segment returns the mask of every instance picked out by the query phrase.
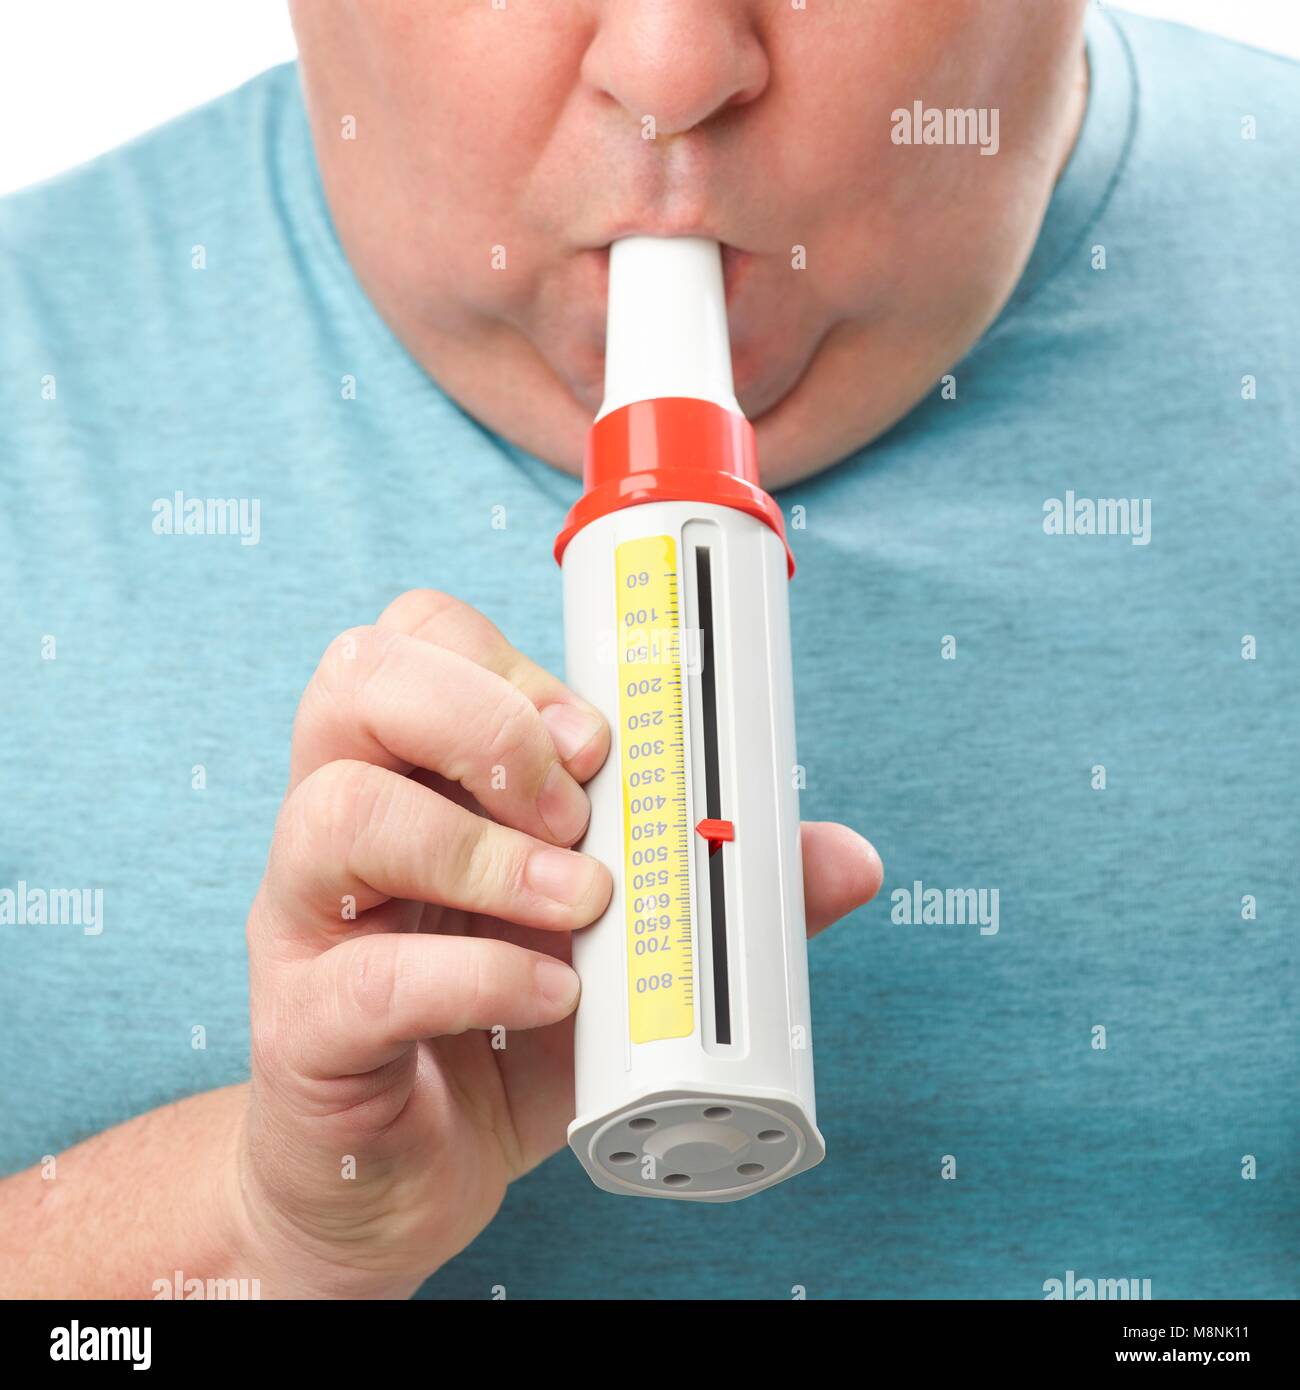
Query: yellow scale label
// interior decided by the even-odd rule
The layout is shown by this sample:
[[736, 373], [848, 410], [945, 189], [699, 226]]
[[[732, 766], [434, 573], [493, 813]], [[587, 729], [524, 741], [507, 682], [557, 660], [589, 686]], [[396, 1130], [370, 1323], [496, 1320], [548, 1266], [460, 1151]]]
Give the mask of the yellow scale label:
[[690, 887], [690, 819], [687, 798], [676, 543], [671, 536], [653, 536], [625, 542], [617, 547], [619, 705], [622, 778], [630, 1040], [639, 1043], [689, 1036], [694, 1029], [694, 989]]

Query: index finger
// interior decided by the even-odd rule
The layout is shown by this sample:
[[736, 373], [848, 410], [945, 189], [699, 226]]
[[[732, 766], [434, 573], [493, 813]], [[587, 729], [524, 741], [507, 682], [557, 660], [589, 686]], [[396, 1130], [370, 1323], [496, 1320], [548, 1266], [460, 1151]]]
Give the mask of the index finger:
[[610, 731], [599, 711], [568, 688], [563, 682], [514, 647], [492, 621], [464, 601], [436, 590], [420, 589], [405, 592], [386, 607], [376, 623], [456, 652], [513, 683], [537, 708], [567, 769], [581, 783], [589, 779], [603, 764], [610, 748]]

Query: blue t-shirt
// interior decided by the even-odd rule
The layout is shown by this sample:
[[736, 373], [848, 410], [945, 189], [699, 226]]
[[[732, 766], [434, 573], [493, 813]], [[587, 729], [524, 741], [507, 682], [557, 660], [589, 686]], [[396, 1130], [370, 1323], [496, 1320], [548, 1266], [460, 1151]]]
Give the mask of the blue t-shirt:
[[[933, 393], [879, 441], [781, 494], [800, 567], [791, 589], [804, 816], [855, 824], [880, 847], [888, 876], [880, 897], [810, 948], [822, 1166], [749, 1201], [717, 1207], [624, 1199], [598, 1192], [566, 1151], [514, 1186], [490, 1229], [425, 1286], [428, 1296], [744, 1296], [1042, 1297], [1050, 1279], [1149, 1279], [1154, 1298], [1300, 1294], [1300, 1038], [1295, 907], [1300, 806], [1300, 506], [1297, 502], [1300, 91], [1295, 64], [1176, 26], [1092, 11], [1088, 116], [1021, 283], [994, 326]], [[0, 201], [0, 694], [0, 1089], [0, 1171], [11, 1171], [158, 1104], [248, 1075], [244, 926], [285, 782], [293, 708], [328, 640], [412, 586], [441, 587], [481, 609], [538, 662], [562, 671], [560, 583], [550, 546], [579, 485], [476, 424], [416, 366], [366, 300], [338, 246], [321, 192], [294, 67], [284, 67], [65, 178]], [[103, 891], [98, 928], [16, 921], [19, 886]], [[160, 535], [183, 499], [246, 498], [241, 535]]]

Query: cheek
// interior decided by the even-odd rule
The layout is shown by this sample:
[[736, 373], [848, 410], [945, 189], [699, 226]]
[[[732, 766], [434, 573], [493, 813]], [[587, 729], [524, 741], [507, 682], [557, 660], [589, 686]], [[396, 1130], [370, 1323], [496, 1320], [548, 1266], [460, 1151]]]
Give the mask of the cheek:
[[[1017, 0], [926, 0], [853, 0], [815, 26], [783, 22], [784, 42], [775, 44], [771, 112], [748, 152], [751, 162], [761, 156], [765, 179], [780, 190], [792, 241], [807, 243], [811, 278], [830, 313], [870, 313], [882, 296], [896, 291], [943, 250], [959, 257], [972, 229], [959, 225], [962, 202], [988, 203], [987, 190], [1012, 175], [1015, 156], [1005, 129], [1002, 160], [970, 159], [968, 150], [899, 145], [893, 141], [894, 112], [919, 101], [928, 106], [1000, 106], [1014, 94], [1009, 69], [1019, 48], [1037, 42], [1039, 30], [1059, 28], [1058, 18], [1028, 24]], [[978, 177], [983, 197], [962, 198], [963, 184]]]
[[891, 101], [851, 50], [831, 64], [821, 52], [815, 69], [811, 64], [762, 130], [756, 132], [748, 154], [751, 171], [760, 171], [751, 192], [761, 215], [781, 230], [769, 242], [783, 272], [801, 246], [806, 263], [804, 296], [833, 317], [869, 310], [896, 260], [903, 237], [902, 225], [916, 209], [918, 192], [910, 187], [914, 169], [894, 158], [895, 148], [889, 140]]
[[555, 128], [575, 79], [564, 71], [573, 54], [538, 52], [528, 39], [499, 51], [473, 52], [474, 46], [440, 47], [415, 64], [408, 61], [396, 89], [401, 95], [392, 135], [407, 145], [399, 164], [408, 183], [400, 198], [418, 210], [424, 235], [435, 234], [445, 271], [443, 288], [463, 300], [473, 299], [500, 313], [525, 304], [555, 247], [548, 237], [548, 208], [572, 191], [573, 171], [556, 180], [551, 150]]

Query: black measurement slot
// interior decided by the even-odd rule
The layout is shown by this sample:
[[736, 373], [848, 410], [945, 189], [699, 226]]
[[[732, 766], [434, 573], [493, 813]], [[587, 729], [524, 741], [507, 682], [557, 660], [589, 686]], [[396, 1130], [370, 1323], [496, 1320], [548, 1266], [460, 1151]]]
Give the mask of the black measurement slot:
[[[701, 632], [701, 677], [700, 682], [705, 770], [705, 815], [713, 820], [725, 817], [720, 802], [719, 737], [718, 730], [718, 689], [715, 636], [715, 616], [712, 585], [710, 549], [698, 546], [695, 556], [698, 621]], [[707, 858], [709, 882], [715, 1042], [729, 1045], [731, 1036], [728, 942], [723, 849], [720, 845]]]

